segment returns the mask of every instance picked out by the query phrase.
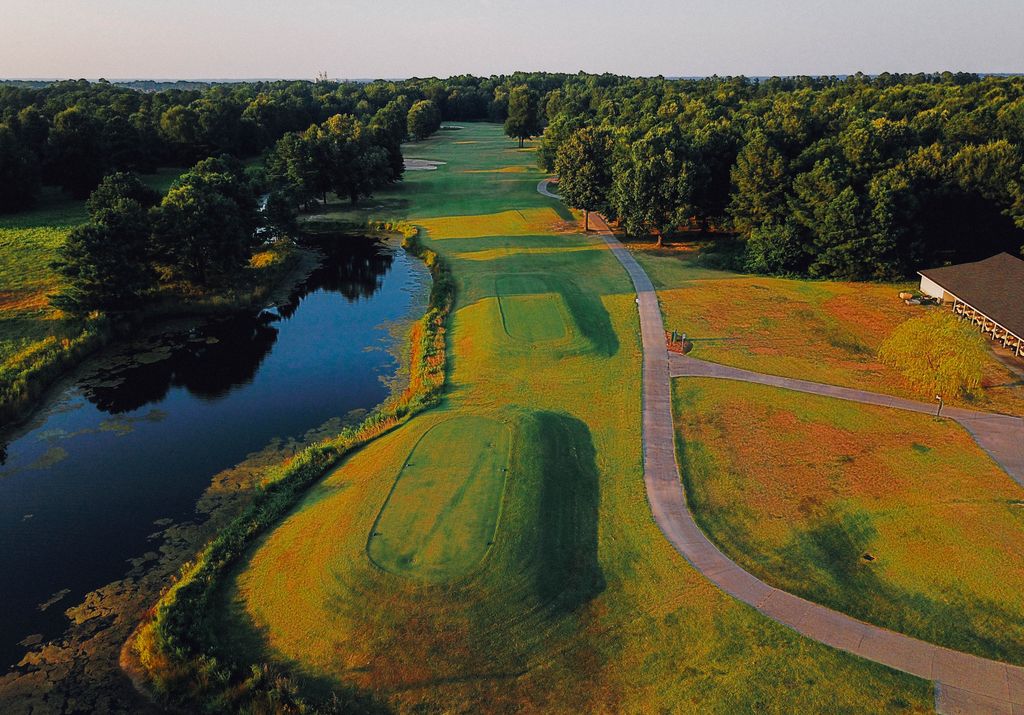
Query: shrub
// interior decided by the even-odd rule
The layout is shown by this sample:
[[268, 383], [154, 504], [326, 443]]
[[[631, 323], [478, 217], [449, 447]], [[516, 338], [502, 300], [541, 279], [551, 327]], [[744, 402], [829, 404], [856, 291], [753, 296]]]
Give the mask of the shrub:
[[878, 353], [881, 361], [896, 368], [915, 386], [925, 393], [950, 396], [969, 392], [981, 386], [982, 367], [987, 359], [987, 350], [984, 339], [970, 323], [959, 319], [948, 311], [932, 310], [923, 316], [911, 319], [899, 326], [881, 345]]

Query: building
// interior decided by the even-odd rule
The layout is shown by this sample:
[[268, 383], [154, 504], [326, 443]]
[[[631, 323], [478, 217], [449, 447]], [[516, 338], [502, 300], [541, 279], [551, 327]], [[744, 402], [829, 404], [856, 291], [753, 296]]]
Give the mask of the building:
[[1024, 356], [1024, 261], [1006, 253], [1001, 253], [990, 258], [975, 262], [920, 271], [920, 292], [951, 305], [954, 313], [972, 321], [994, 340], [1013, 351], [1016, 356]]

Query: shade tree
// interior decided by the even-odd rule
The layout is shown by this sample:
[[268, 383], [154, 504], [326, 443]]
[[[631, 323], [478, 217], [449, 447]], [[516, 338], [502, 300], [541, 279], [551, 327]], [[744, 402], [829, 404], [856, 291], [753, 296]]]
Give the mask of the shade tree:
[[605, 129], [586, 127], [573, 133], [558, 149], [554, 168], [559, 177], [559, 193], [569, 205], [584, 210], [585, 230], [589, 230], [589, 215], [591, 211], [607, 211], [609, 206], [609, 196], [612, 187], [613, 139], [611, 133]]

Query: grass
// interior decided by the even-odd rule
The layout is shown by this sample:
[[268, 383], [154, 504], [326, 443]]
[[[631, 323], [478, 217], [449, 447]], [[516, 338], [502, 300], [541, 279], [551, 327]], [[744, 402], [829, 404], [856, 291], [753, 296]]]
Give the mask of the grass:
[[544, 278], [538, 275], [499, 276], [496, 287], [504, 330], [511, 339], [529, 343], [557, 340], [567, 336], [566, 308], [559, 294], [550, 290]]
[[[653, 279], [659, 294], [668, 329], [683, 332], [693, 341], [693, 357], [760, 372], [870, 390], [931, 402], [935, 394], [911, 385], [896, 369], [880, 363], [876, 350], [898, 325], [933, 308], [904, 305], [897, 294], [913, 285], [797, 280], [738, 274], [702, 267], [691, 249], [656, 251], [635, 246], [635, 255]], [[947, 403], [1024, 416], [1024, 380], [1007, 369], [993, 354], [985, 365], [981, 391], [972, 398], [946, 395]]]
[[32, 211], [0, 217], [0, 335], [0, 362], [5, 362], [48, 337], [64, 338], [76, 335], [79, 326], [66, 324], [49, 305], [47, 295], [58, 289], [58, 278], [49, 265], [71, 228], [87, 219], [83, 202], [70, 200], [48, 187], [43, 193], [37, 208]]
[[[383, 706], [404, 712], [475, 711], [707, 711], [930, 711], [931, 685], [809, 641], [723, 595], [676, 554], [652, 521], [643, 489], [640, 441], [640, 343], [634, 296], [626, 274], [598, 238], [579, 234], [565, 210], [534, 191], [539, 177], [530, 152], [519, 152], [495, 125], [475, 124], [415, 145], [415, 156], [448, 163], [432, 172], [410, 172], [402, 184], [353, 211], [340, 203], [324, 215], [329, 220], [404, 219], [429, 228], [424, 243], [447, 260], [455, 277], [457, 301], [448, 326], [448, 380], [442, 403], [352, 453], [306, 494], [277, 527], [261, 536], [223, 586], [213, 614], [218, 650], [250, 663], [269, 660], [295, 673], [308, 694], [355, 688]], [[510, 423], [507, 479], [492, 545], [477, 567], [461, 567], [435, 579], [401, 576], [374, 566], [365, 548], [410, 453], [416, 466], [418, 443], [440, 425], [469, 417]], [[520, 287], [562, 297], [572, 344], [510, 340], [504, 329], [498, 278], [543, 275], [543, 282]], [[467, 471], [450, 468], [470, 458], [455, 446], [476, 444], [472, 429], [459, 429], [432, 456], [417, 479], [467, 483]], [[418, 532], [441, 512], [450, 485], [424, 497]], [[511, 166], [524, 167], [520, 172], [477, 173]], [[402, 511], [413, 514], [411, 492]]]
[[674, 384], [679, 446], [690, 504], [702, 528], [730, 557], [771, 584], [864, 620], [923, 639], [990, 658], [1024, 664], [1024, 551], [1024, 507], [1019, 488], [956, 423], [918, 414], [725, 380], [677, 379]]
[[409, 454], [368, 538], [367, 553], [375, 565], [392, 573], [442, 581], [462, 575], [476, 566], [488, 551], [497, 525], [508, 467], [509, 427], [497, 420], [475, 416], [460, 416], [440, 422], [427, 431]]
[[[0, 216], [0, 331], [0, 363], [35, 343], [50, 336], [61, 338], [76, 334], [80, 326], [67, 324], [49, 304], [46, 296], [59, 289], [59, 278], [50, 265], [70, 230], [87, 219], [84, 201], [72, 199], [53, 187], [45, 187], [36, 207], [30, 211]], [[181, 173], [181, 169], [165, 169], [143, 178], [145, 182], [159, 191], [165, 191]]]

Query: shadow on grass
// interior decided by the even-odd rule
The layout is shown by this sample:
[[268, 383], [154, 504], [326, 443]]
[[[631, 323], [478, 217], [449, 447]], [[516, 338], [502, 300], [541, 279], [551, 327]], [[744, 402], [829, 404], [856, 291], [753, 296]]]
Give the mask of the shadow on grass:
[[[934, 643], [987, 658], [1024, 664], [1024, 632], [1019, 615], [990, 600], [952, 590], [928, 594], [894, 585], [878, 573], [881, 550], [871, 515], [863, 511], [834, 506], [814, 518], [808, 527], [794, 531], [790, 541], [779, 549], [759, 556], [745, 557], [760, 550], [755, 543], [744, 545], [725, 543], [711, 536], [731, 556], [756, 569], [757, 575], [800, 596], [874, 624]], [[936, 570], [947, 568], [952, 564], [935, 563]]]
[[[846, 502], [824, 504], [818, 499], [808, 500], [802, 508], [806, 518], [790, 526], [790, 539], [782, 545], [766, 544], [759, 536], [759, 512], [748, 507], [738, 487], [734, 500], [709, 502], [706, 486], [718, 481], [737, 487], [727, 460], [721, 460], [699, 440], [676, 431], [676, 441], [687, 499], [699, 527], [724, 553], [753, 574], [779, 588], [864, 621], [940, 645], [985, 657], [1019, 664], [1024, 662], [1024, 625], [1018, 613], [1000, 603], [926, 581], [915, 590], [890, 582], [885, 573], [886, 550], [902, 549], [902, 544], [881, 542], [872, 514]], [[699, 388], [677, 381], [673, 386], [677, 409], [699, 409]], [[712, 412], [700, 418], [712, 431], [724, 429]], [[959, 567], [935, 558], [934, 572]]]
[[[598, 294], [581, 289], [574, 281], [558, 271], [547, 271], [534, 274], [542, 278], [542, 286], [560, 295], [579, 333], [590, 345], [593, 351], [600, 355], [613, 356], [618, 352], [620, 344], [609, 314]], [[515, 289], [516, 284], [510, 282], [500, 291], [502, 295], [538, 295], [537, 289]], [[510, 271], [505, 275], [514, 276], [530, 275], [519, 271]], [[587, 347], [582, 351], [590, 351]]]
[[[1024, 664], [1024, 634], [1019, 613], [1014, 613], [995, 602], [958, 591], [948, 591], [931, 595], [905, 589], [887, 582], [876, 573], [874, 562], [880, 556], [870, 551], [878, 536], [870, 515], [862, 511], [835, 507], [815, 518], [807, 529], [795, 533], [790, 541], [778, 553], [780, 572], [790, 582], [803, 581], [806, 585], [800, 594], [868, 621], [942, 645], [990, 658]], [[934, 567], [940, 571], [953, 565], [937, 562]], [[815, 578], [808, 580], [807, 565], [811, 568]]]
[[571, 416], [550, 412], [539, 412], [534, 415], [537, 427], [537, 447], [542, 471], [540, 480], [536, 581], [536, 589], [541, 600], [554, 606], [556, 612], [567, 613], [577, 610], [605, 590], [605, 579], [597, 557], [600, 492], [596, 453], [589, 429], [585, 423]]
[[[241, 604], [227, 597], [223, 588], [219, 598], [222, 604], [218, 614], [216, 650], [236, 665], [236, 672], [250, 673], [250, 680], [257, 678], [271, 687], [251, 690], [257, 695], [231, 705], [236, 708], [246, 707], [245, 712], [288, 712], [359, 713], [369, 715], [383, 715], [394, 712], [389, 705], [371, 692], [331, 677], [306, 673], [296, 661], [286, 658], [268, 646], [267, 629], [257, 625]], [[297, 710], [280, 708], [296, 703], [286, 702], [293, 699], [298, 694], [302, 703]], [[232, 690], [244, 697], [250, 689], [243, 686]], [[271, 706], [267, 710], [260, 706]]]

